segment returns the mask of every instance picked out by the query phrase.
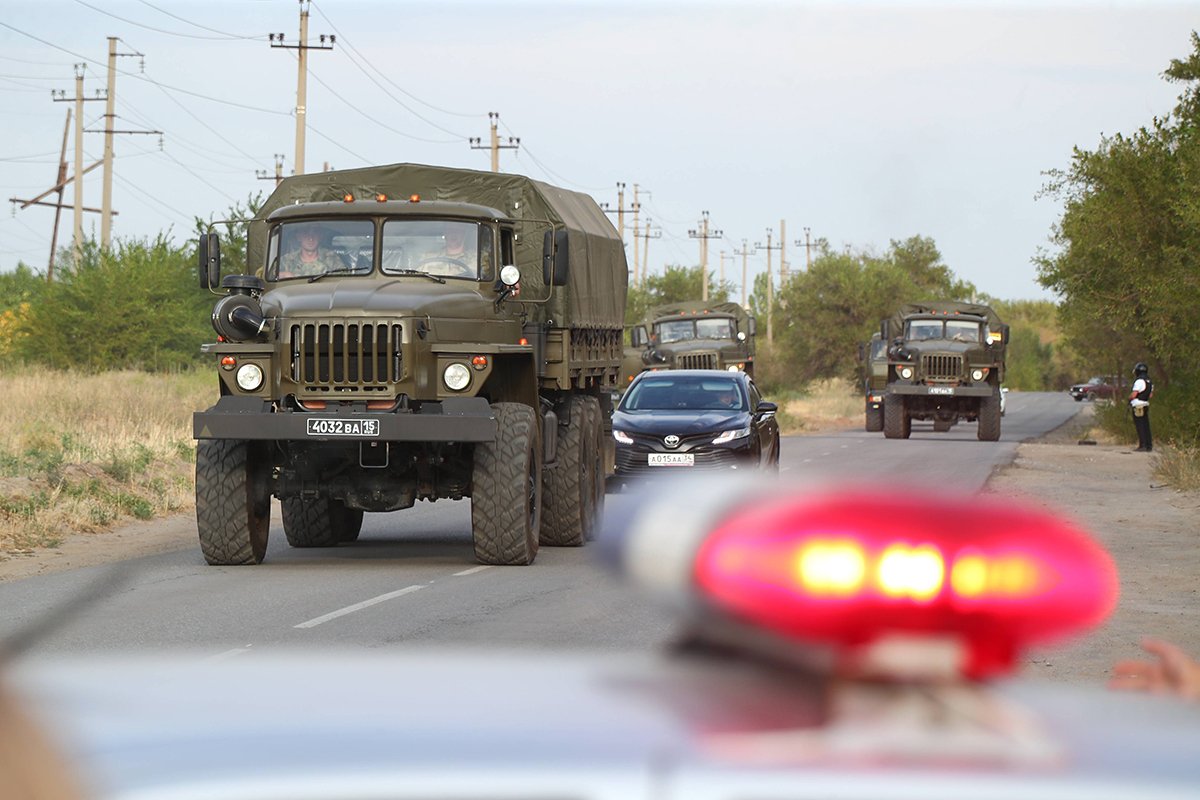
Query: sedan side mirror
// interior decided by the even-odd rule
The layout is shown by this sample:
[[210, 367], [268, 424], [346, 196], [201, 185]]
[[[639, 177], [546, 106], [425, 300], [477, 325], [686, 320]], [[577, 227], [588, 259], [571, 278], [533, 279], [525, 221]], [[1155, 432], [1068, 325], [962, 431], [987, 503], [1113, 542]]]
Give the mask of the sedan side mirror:
[[776, 403], [763, 400], [759, 402], [756, 409], [756, 414], [764, 416], [771, 416], [776, 414], [778, 407]]

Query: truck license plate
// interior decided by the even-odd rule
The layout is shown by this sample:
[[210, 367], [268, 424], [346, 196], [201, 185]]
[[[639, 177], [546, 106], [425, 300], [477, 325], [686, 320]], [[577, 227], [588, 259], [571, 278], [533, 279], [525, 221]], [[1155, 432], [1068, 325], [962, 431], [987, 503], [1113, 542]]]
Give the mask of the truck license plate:
[[694, 466], [694, 455], [690, 453], [652, 453], [648, 455], [648, 466], [682, 466], [689, 467]]
[[378, 437], [380, 433], [380, 424], [378, 419], [350, 419], [308, 418], [307, 423], [307, 435], [312, 436], [337, 436]]
[[928, 389], [929, 394], [942, 395], [954, 395], [954, 387], [939, 387], [935, 386]]

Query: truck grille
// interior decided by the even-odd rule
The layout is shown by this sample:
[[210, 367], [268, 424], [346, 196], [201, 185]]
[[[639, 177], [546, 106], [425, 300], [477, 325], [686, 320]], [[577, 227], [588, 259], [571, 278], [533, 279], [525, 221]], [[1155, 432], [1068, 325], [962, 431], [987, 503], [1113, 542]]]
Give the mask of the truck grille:
[[963, 359], [962, 355], [948, 354], [930, 354], [922, 356], [922, 372], [926, 380], [940, 381], [957, 380], [962, 378]]
[[692, 353], [679, 355], [677, 359], [677, 368], [682, 369], [718, 369], [718, 361], [716, 353]]
[[290, 332], [292, 359], [292, 380], [312, 391], [362, 391], [382, 390], [401, 379], [401, 324], [343, 323], [307, 323], [291, 325]]

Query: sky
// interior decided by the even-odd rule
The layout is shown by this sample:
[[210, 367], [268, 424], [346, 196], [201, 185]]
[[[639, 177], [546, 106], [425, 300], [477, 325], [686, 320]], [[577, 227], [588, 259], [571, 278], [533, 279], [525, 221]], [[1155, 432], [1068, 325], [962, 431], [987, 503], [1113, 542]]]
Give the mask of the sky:
[[[296, 50], [270, 46], [269, 32], [298, 43], [300, 8], [309, 7], [309, 44], [333, 34], [332, 50], [309, 50], [305, 170], [413, 162], [488, 170], [491, 154], [468, 144], [473, 136], [489, 141], [489, 111], [499, 114], [501, 140], [519, 136], [519, 147], [500, 151], [500, 168], [587, 193], [616, 210], [620, 182], [628, 208], [638, 187], [639, 223], [652, 219], [648, 268], [699, 264], [701, 218], [709, 212], [708, 266], [740, 287], [743, 243], [751, 276], [767, 269], [767, 236], [776, 247], [786, 225], [785, 257], [792, 271], [805, 268], [804, 231], [836, 248], [885, 253], [891, 240], [930, 236], [955, 274], [999, 299], [1054, 299], [1038, 282], [1034, 257], [1048, 250], [1061, 207], [1053, 197], [1039, 196], [1049, 170], [1067, 168], [1074, 146], [1092, 150], [1104, 136], [1133, 131], [1172, 109], [1180, 89], [1160, 77], [1171, 59], [1189, 55], [1191, 31], [1200, 26], [1200, 4], [1112, 2], [593, 2], [428, 2], [252, 0], [186, 3], [169, 0], [0, 0], [0, 190], [5, 198], [32, 198], [55, 184], [67, 107], [50, 92], [75, 96], [74, 64], [84, 62], [84, 96], [105, 88], [109, 36], [118, 37], [118, 57], [115, 99], [116, 129], [162, 132], [115, 136], [113, 236], [140, 239], [166, 232], [180, 243], [194, 234], [194, 218], [224, 217], [229, 208], [273, 187], [276, 153], [290, 175], [295, 165]], [[10, 205], [0, 216], [0, 272], [22, 263], [45, 270], [55, 209]], [[84, 177], [84, 206], [101, 206], [101, 170]], [[84, 132], [85, 165], [102, 158], [103, 134]], [[103, 129], [104, 102], [84, 102], [86, 130]], [[71, 241], [72, 209], [60, 222], [59, 245]], [[99, 237], [99, 215], [87, 213], [84, 230]], [[632, 263], [632, 213], [624, 231]], [[771, 250], [773, 271], [778, 274], [780, 250]], [[66, 152], [73, 175], [74, 142]]]

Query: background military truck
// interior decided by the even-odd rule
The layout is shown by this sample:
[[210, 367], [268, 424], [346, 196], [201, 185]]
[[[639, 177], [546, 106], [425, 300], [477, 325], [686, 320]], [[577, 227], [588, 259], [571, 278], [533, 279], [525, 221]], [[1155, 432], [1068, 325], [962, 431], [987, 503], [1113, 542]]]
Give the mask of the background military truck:
[[888, 363], [886, 342], [877, 330], [861, 350], [862, 375], [865, 398], [865, 430], [869, 432], [881, 432], [884, 424], [883, 415], [884, 396], [887, 388]]
[[[328, 547], [357, 538], [365, 511], [393, 511], [423, 500], [470, 498], [475, 556], [485, 564], [529, 564], [541, 544], [580, 545], [591, 536], [603, 501], [606, 462], [611, 463], [612, 438], [604, 434], [621, 361], [627, 269], [620, 238], [592, 198], [521, 176], [409, 164], [293, 176], [280, 183], [249, 227], [247, 264], [259, 274], [225, 276], [212, 317], [219, 341], [204, 347], [217, 361], [220, 397], [213, 407], [195, 414], [197, 520], [202, 551], [209, 564], [258, 564], [266, 549], [271, 495], [281, 500], [284, 534], [294, 547]], [[315, 224], [320, 232], [321, 272], [290, 277], [297, 262], [291, 246], [301, 228]], [[200, 240], [201, 285], [215, 288], [221, 271], [217, 234], [207, 233]], [[448, 253], [447, 241], [466, 230], [467, 252]]]
[[978, 440], [998, 441], [1001, 431], [1000, 386], [1003, 380], [1009, 330], [990, 307], [982, 304], [942, 301], [905, 305], [881, 324], [881, 340], [889, 342], [886, 387], [883, 410], [883, 430], [886, 438], [909, 438], [912, 419], [933, 420], [935, 431], [946, 431], [959, 420], [978, 421]]
[[643, 369], [700, 369], [741, 370], [753, 376], [755, 348], [756, 319], [737, 303], [707, 303], [700, 300], [655, 306], [648, 311], [643, 324], [632, 329], [631, 344], [642, 350]]

